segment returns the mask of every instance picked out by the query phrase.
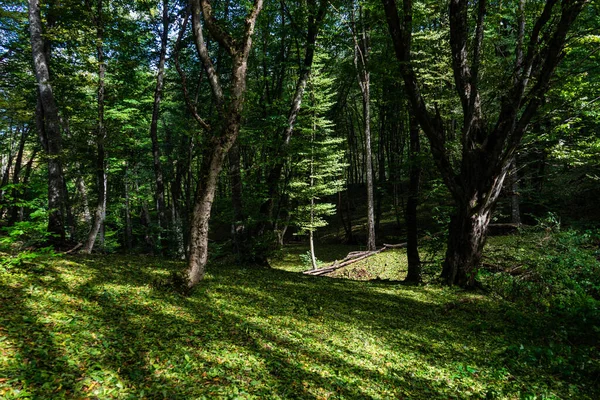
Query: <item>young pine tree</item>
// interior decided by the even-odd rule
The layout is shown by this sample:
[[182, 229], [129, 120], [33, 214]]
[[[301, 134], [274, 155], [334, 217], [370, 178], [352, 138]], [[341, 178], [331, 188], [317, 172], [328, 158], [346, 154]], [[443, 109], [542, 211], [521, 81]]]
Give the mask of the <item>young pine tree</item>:
[[290, 197], [298, 204], [292, 213], [295, 223], [300, 229], [299, 234], [307, 234], [309, 238], [310, 250], [310, 258], [313, 270], [317, 268], [314, 241], [314, 233], [317, 229], [327, 225], [325, 217], [335, 213], [335, 205], [322, 201], [326, 196], [331, 196], [343, 189], [344, 152], [340, 145], [343, 139], [334, 137], [333, 123], [326, 117], [333, 104], [331, 87], [333, 83], [333, 79], [325, 75], [323, 68], [323, 56], [316, 56], [314, 69], [308, 83], [304, 112], [298, 124], [299, 138], [299, 148], [294, 165], [295, 176], [290, 183]]

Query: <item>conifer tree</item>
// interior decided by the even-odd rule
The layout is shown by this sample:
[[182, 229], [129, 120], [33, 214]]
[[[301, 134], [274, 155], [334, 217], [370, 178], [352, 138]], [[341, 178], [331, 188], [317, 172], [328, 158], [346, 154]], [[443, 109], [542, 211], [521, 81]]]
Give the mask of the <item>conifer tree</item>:
[[333, 137], [333, 124], [327, 115], [333, 104], [331, 87], [334, 80], [324, 74], [322, 57], [316, 56], [316, 64], [308, 84], [308, 96], [303, 117], [300, 121], [299, 130], [301, 141], [297, 159], [295, 164], [296, 176], [290, 184], [290, 197], [298, 202], [293, 214], [296, 225], [300, 228], [299, 234], [307, 234], [309, 238], [311, 264], [313, 269], [317, 269], [314, 241], [314, 233], [317, 229], [327, 225], [325, 217], [335, 214], [335, 204], [321, 201], [326, 197], [338, 193], [343, 187], [344, 152], [340, 145], [344, 139]]

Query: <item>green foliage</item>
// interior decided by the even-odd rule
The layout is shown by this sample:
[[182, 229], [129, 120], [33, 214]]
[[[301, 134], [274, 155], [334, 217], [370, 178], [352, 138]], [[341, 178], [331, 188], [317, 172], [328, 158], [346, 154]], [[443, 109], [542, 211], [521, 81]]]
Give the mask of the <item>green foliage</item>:
[[483, 271], [481, 277], [493, 292], [504, 298], [517, 303], [522, 307], [552, 314], [561, 320], [561, 327], [572, 340], [584, 340], [600, 329], [600, 265], [598, 245], [600, 238], [600, 231], [557, 230], [558, 222], [552, 215], [547, 218], [546, 224], [515, 237], [493, 238], [486, 250], [486, 262], [494, 263], [495, 271]]
[[1, 230], [7, 234], [0, 236], [0, 247], [8, 247], [17, 252], [29, 247], [35, 247], [44, 244], [51, 238], [51, 234], [47, 230], [48, 211], [41, 206], [30, 214], [30, 219], [25, 221], [19, 221], [12, 225], [4, 227]]
[[5, 398], [77, 398], [376, 398], [446, 399], [451, 398], [563, 398], [594, 399], [600, 394], [595, 378], [599, 364], [594, 344], [574, 343], [568, 352], [562, 342], [551, 345], [531, 327], [550, 326], [559, 322], [535, 313], [519, 317], [518, 310], [500, 300], [481, 295], [432, 286], [421, 287], [317, 278], [276, 270], [243, 269], [236, 265], [220, 264], [210, 269], [205, 282], [188, 298], [149, 284], [166, 279], [182, 265], [148, 257], [125, 257], [112, 255], [100, 258], [68, 257], [63, 259], [39, 258], [31, 265], [13, 268], [10, 272], [0, 270], [0, 397]]
[[344, 139], [333, 137], [333, 124], [326, 116], [333, 104], [332, 80], [323, 73], [322, 55], [317, 55], [311, 77], [308, 83], [307, 100], [303, 108], [303, 116], [299, 119], [298, 128], [303, 137], [298, 145], [297, 158], [294, 162], [295, 177], [290, 184], [289, 196], [297, 201], [298, 205], [293, 212], [294, 221], [300, 229], [299, 234], [305, 234], [327, 225], [325, 217], [333, 215], [336, 209], [334, 204], [322, 201], [322, 199], [335, 194], [342, 190], [344, 183], [342, 176], [345, 165], [343, 161], [345, 155], [341, 145]]

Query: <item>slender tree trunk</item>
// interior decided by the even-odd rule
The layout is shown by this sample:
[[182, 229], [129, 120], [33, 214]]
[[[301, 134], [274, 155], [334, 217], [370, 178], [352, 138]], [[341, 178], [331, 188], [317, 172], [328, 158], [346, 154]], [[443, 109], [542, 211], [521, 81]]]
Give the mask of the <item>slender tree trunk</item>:
[[92, 229], [91, 228], [92, 219], [89, 207], [89, 202], [87, 192], [87, 190], [84, 179], [79, 175], [76, 182], [77, 189], [80, 193], [82, 199], [83, 213], [84, 222], [85, 222], [88, 229]]
[[[310, 258], [313, 271], [316, 270], [318, 266], [317, 265], [314, 242], [314, 231], [315, 197], [311, 193], [310, 206], [310, 223], [309, 236]], [[310, 167], [310, 185], [311, 191], [314, 186], [314, 159], [311, 158]], [[314, 136], [316, 131], [316, 127], [314, 124], [312, 134], [313, 134], [311, 146], [314, 146]]]
[[516, 157], [511, 164], [510, 171], [507, 177], [507, 187], [510, 192], [511, 219], [511, 223], [519, 225], [521, 224], [520, 203], [519, 185], [517, 169]]
[[228, 155], [229, 161], [229, 170], [231, 182], [232, 203], [234, 214], [234, 220], [232, 223], [232, 231], [234, 250], [240, 259], [246, 256], [244, 247], [245, 237], [245, 217], [243, 209], [242, 194], [241, 164], [240, 159], [239, 145], [237, 142], [232, 145]]
[[417, 283], [421, 281], [421, 263], [418, 248], [418, 234], [417, 211], [421, 173], [422, 172], [419, 160], [420, 147], [419, 126], [415, 117], [410, 115], [410, 130], [409, 175], [410, 177], [407, 203], [405, 213], [407, 232], [407, 246], [408, 272], [405, 281]]
[[[360, 34], [357, 30], [353, 11], [353, 35], [355, 46], [355, 56], [354, 60], [362, 96], [362, 100], [364, 131], [364, 141], [365, 145], [364, 152], [364, 166], [366, 175], [367, 197], [367, 248], [370, 252], [376, 249], [375, 236], [375, 216], [374, 193], [373, 170], [371, 142], [370, 105], [370, 74], [368, 62], [369, 58], [370, 44], [369, 34], [365, 25], [364, 17], [361, 21], [362, 28]], [[362, 17], [362, 7], [359, 7], [360, 15]]]
[[64, 179], [61, 160], [62, 142], [58, 110], [50, 81], [48, 52], [44, 42], [39, 0], [29, 0], [29, 9], [28, 13], [30, 28], [33, 62], [38, 88], [38, 105], [36, 109], [36, 121], [42, 144], [48, 158], [48, 206], [50, 211], [49, 216], [48, 231], [56, 237], [52, 241], [59, 245], [63, 243], [65, 239], [64, 208], [65, 203], [63, 185]]
[[131, 211], [129, 187], [127, 175], [127, 169], [126, 167], [124, 180], [125, 200], [125, 224], [126, 222], [125, 231], [127, 248], [130, 253], [133, 246], [133, 237], [131, 215]]
[[97, 150], [96, 169], [98, 193], [98, 200], [93, 222], [85, 245], [83, 251], [90, 255], [100, 232], [100, 242], [103, 246], [104, 240], [104, 236], [101, 232], [105, 220], [107, 197], [107, 178], [105, 148], [106, 132], [104, 124], [104, 105], [105, 83], [105, 71], [106, 67], [104, 62], [103, 39], [104, 29], [103, 25], [102, 0], [97, 0], [97, 7], [95, 19], [97, 32], [98, 82], [97, 101], [98, 105], [97, 136]]
[[[17, 185], [19, 183], [22, 166], [24, 149], [28, 136], [30, 132], [30, 128], [22, 129], [21, 136], [19, 143], [19, 146], [14, 168], [12, 180], [13, 185]], [[18, 219], [19, 213], [19, 206], [13, 206], [11, 209], [11, 223], [15, 223]], [[13, 200], [20, 197], [19, 192], [15, 187], [12, 192]]]
[[169, 23], [168, 0], [163, 0], [162, 5], [163, 9], [162, 18], [162, 22], [163, 28], [161, 36], [161, 45], [154, 97], [150, 133], [152, 145], [153, 163], [156, 187], [155, 196], [158, 216], [158, 220], [160, 251], [162, 252], [166, 246], [162, 231], [165, 227], [166, 222], [165, 211], [165, 187], [162, 168], [160, 160], [161, 156], [157, 133], [161, 102], [164, 83], [164, 73], [167, 47]]

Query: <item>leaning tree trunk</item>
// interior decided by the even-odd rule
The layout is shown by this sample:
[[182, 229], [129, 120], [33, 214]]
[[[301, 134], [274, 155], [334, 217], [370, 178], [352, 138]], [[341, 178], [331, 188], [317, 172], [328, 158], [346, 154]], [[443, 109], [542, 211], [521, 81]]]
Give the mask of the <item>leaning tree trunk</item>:
[[[210, 2], [206, 0], [191, 0], [192, 16], [192, 25], [197, 52], [209, 80], [221, 123], [216, 127], [212, 127], [198, 116], [197, 121], [210, 136], [204, 152], [197, 189], [190, 230], [189, 256], [186, 274], [188, 288], [192, 288], [203, 279], [208, 256], [208, 236], [211, 211], [220, 172], [223, 166], [224, 159], [239, 134], [246, 87], [247, 66], [256, 20], [263, 6], [263, 0], [255, 0], [245, 20], [245, 28], [241, 42], [233, 39], [216, 21]], [[231, 55], [232, 65], [229, 100], [226, 104], [223, 88], [207, 49], [200, 20], [201, 13], [210, 33]]]
[[61, 160], [62, 142], [58, 110], [50, 82], [49, 65], [49, 56], [44, 42], [39, 0], [29, 0], [29, 8], [28, 13], [30, 28], [33, 62], [38, 88], [38, 102], [36, 110], [36, 124], [43, 147], [47, 155], [48, 165], [48, 202], [49, 214], [48, 231], [56, 237], [52, 241], [62, 244], [65, 239], [64, 208], [64, 179]]
[[227, 150], [219, 144], [215, 144], [212, 148], [206, 151], [203, 157], [200, 180], [198, 184], [190, 229], [190, 239], [189, 244], [190, 248], [187, 273], [188, 275], [188, 286], [193, 287], [204, 278], [205, 271], [205, 267], [208, 257], [208, 236], [210, 219], [212, 206], [217, 186], [219, 174], [222, 168], [224, 157]]

